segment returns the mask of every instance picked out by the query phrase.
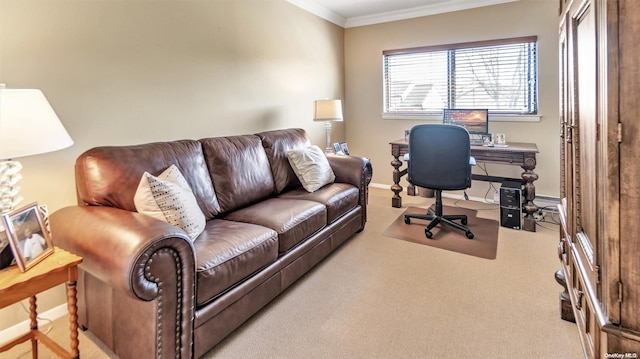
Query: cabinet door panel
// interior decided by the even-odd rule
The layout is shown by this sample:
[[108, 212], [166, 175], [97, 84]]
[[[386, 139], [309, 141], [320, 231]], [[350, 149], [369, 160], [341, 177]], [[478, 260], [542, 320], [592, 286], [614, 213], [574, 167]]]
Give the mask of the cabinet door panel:
[[640, 1], [634, 0], [619, 1], [619, 16], [617, 20], [620, 28], [619, 35], [621, 46], [619, 50], [620, 58], [619, 66], [620, 72], [619, 86], [620, 90], [619, 111], [621, 126], [621, 139], [619, 151], [620, 193], [619, 223], [620, 249], [620, 281], [623, 286], [620, 320], [622, 326], [640, 332], [640, 189], [640, 143], [638, 135], [640, 131], [640, 122], [638, 118], [638, 101], [640, 90], [640, 63], [638, 59], [640, 55], [640, 43], [638, 39], [640, 28]]
[[573, 30], [572, 34], [574, 82], [574, 107], [573, 121], [574, 133], [573, 137], [574, 163], [573, 173], [575, 190], [573, 203], [576, 215], [576, 232], [575, 239], [589, 275], [585, 280], [589, 280], [594, 288], [597, 288], [596, 262], [598, 258], [595, 252], [597, 248], [595, 241], [598, 219], [596, 189], [598, 144], [597, 133], [598, 128], [597, 117], [597, 94], [596, 90], [597, 68], [596, 27], [594, 5], [587, 2], [572, 18]]

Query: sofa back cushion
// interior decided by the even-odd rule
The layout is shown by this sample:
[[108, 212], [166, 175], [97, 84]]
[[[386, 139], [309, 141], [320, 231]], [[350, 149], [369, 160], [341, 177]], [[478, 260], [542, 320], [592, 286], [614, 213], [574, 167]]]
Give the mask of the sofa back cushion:
[[244, 207], [275, 195], [275, 188], [266, 154], [259, 137], [254, 135], [242, 135], [240, 136], [221, 137], [201, 139], [205, 158], [220, 207], [222, 213]]
[[106, 146], [93, 148], [80, 155], [76, 161], [76, 182], [78, 194], [78, 200], [80, 204], [109, 206], [136, 212], [134, 197], [136, 190], [145, 171], [157, 176], [172, 165], [176, 165], [193, 191], [199, 206], [207, 219], [212, 218], [219, 213], [220, 209], [204, 159], [201, 143], [194, 140], [181, 140], [183, 141], [165, 142], [126, 146]]
[[278, 130], [262, 132], [257, 134], [262, 140], [262, 143], [268, 158], [275, 184], [277, 193], [279, 194], [286, 190], [301, 187], [301, 184], [293, 170], [289, 162], [287, 155], [287, 151], [294, 149], [299, 149], [306, 148], [312, 144], [304, 129], [285, 129], [283, 130]]

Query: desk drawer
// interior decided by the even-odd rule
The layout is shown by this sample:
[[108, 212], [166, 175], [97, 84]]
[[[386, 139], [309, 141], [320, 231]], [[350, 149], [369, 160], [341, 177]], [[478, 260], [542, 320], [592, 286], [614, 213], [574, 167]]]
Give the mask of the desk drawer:
[[471, 154], [477, 161], [484, 162], [506, 163], [513, 164], [524, 164], [524, 153], [513, 153], [505, 152], [491, 151], [473, 150], [472, 148]]

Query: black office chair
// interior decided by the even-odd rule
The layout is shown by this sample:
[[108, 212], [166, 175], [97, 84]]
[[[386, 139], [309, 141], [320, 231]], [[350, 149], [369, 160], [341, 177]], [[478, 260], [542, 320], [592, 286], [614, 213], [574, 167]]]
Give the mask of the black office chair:
[[[405, 224], [410, 224], [411, 217], [431, 221], [424, 230], [427, 238], [433, 238], [432, 228], [439, 224], [448, 225], [463, 231], [470, 240], [474, 238], [473, 233], [465, 226], [468, 222], [466, 215], [443, 215], [442, 190], [462, 190], [471, 187], [471, 167], [474, 160], [470, 155], [470, 137], [468, 131], [463, 127], [455, 125], [437, 124], [423, 124], [412, 127], [409, 138], [409, 150], [408, 181], [417, 186], [434, 190], [436, 199], [435, 210], [429, 208], [427, 214], [405, 214], [404, 218]], [[461, 224], [453, 221], [460, 220]]]

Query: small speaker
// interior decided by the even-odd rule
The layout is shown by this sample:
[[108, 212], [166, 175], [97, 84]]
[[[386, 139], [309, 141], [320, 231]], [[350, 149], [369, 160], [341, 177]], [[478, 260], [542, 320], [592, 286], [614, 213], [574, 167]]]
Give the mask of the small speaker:
[[520, 230], [522, 226], [522, 194], [521, 183], [518, 181], [505, 181], [500, 188], [500, 222], [501, 226], [514, 229]]

